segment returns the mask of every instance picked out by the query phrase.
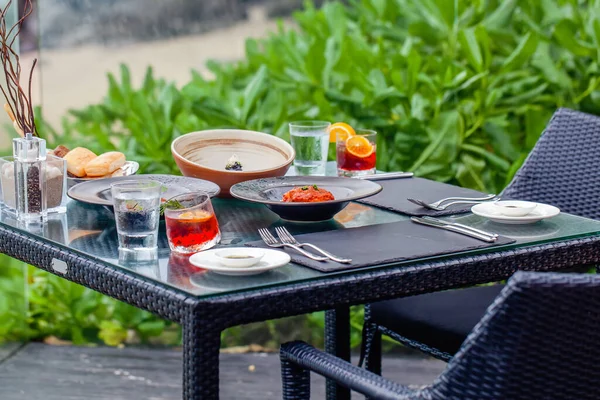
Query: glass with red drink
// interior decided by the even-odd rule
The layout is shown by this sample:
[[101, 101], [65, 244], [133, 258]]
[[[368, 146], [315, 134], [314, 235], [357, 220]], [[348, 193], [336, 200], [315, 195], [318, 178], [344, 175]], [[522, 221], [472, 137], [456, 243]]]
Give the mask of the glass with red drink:
[[376, 132], [372, 130], [356, 130], [356, 133], [338, 132], [336, 136], [336, 150], [338, 175], [350, 177], [372, 174], [376, 172]]
[[217, 244], [221, 238], [218, 222], [213, 209], [209, 196], [203, 192], [193, 192], [175, 196], [164, 203], [164, 211], [166, 226], [167, 237], [171, 250], [178, 253], [189, 254], [194, 253], [211, 248]]

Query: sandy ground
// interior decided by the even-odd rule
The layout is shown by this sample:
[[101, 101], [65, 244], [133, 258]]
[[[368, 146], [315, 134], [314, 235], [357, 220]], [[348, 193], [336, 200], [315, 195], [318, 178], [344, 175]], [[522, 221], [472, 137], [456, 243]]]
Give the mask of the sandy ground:
[[[22, 56], [22, 66], [30, 65], [35, 57], [39, 57], [40, 61], [33, 86], [40, 89], [34, 100], [36, 104], [43, 104], [44, 116], [55, 128], [59, 127], [60, 119], [69, 109], [76, 108], [100, 101], [107, 91], [107, 81], [106, 76], [107, 72], [119, 73], [119, 66], [122, 62], [129, 66], [134, 84], [140, 84], [148, 65], [152, 65], [156, 77], [161, 77], [181, 85], [189, 81], [192, 68], [208, 76], [208, 71], [204, 65], [207, 60], [231, 61], [243, 58], [245, 40], [250, 37], [264, 37], [267, 33], [276, 30], [276, 22], [267, 19], [262, 8], [257, 7], [250, 10], [248, 19], [233, 26], [203, 34], [158, 41], [140, 43], [118, 47], [106, 47], [95, 45], [66, 49], [43, 50], [41, 54], [27, 53]], [[10, 144], [6, 131], [4, 137], [0, 137], [0, 149], [6, 149]], [[5, 124], [4, 115], [0, 115], [0, 127]]]

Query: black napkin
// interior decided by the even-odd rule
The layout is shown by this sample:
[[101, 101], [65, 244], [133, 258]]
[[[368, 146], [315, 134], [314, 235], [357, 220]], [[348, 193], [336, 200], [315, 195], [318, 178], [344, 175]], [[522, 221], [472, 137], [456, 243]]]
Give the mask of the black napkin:
[[[383, 264], [457, 253], [513, 243], [513, 239], [501, 237], [494, 243], [488, 243], [460, 234], [437, 228], [420, 225], [409, 220], [399, 222], [299, 235], [295, 235], [298, 241], [314, 244], [338, 256], [353, 259], [352, 264], [343, 264], [330, 261], [321, 262], [311, 260], [297, 253], [292, 249], [285, 249], [294, 262], [323, 272], [331, 272]], [[261, 241], [257, 241], [246, 244], [252, 247], [268, 247]]]
[[469, 212], [472, 206], [471, 204], [454, 205], [443, 211], [436, 211], [427, 209], [408, 201], [408, 198], [418, 199], [431, 203], [447, 197], [470, 197], [474, 198], [486, 196], [485, 194], [471, 189], [462, 188], [455, 186], [422, 178], [404, 178], [400, 179], [387, 180], [378, 182], [383, 186], [383, 190], [379, 194], [357, 201], [370, 205], [392, 211], [414, 216], [439, 216], [456, 214]]

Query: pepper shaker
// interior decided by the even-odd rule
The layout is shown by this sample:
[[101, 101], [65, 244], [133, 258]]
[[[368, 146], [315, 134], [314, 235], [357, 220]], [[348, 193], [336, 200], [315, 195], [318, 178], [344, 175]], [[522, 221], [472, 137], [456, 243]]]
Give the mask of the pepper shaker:
[[13, 146], [15, 185], [17, 218], [20, 220], [31, 221], [43, 221], [46, 217], [47, 211], [46, 188], [46, 141], [40, 138], [34, 137], [31, 133], [27, 133], [23, 138], [17, 138], [13, 139]]

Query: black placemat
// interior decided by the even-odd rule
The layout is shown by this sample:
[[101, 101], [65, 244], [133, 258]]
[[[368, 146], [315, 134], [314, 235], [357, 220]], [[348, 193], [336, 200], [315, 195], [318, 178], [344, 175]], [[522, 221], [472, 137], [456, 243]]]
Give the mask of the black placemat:
[[[331, 231], [313, 233], [295, 236], [301, 242], [313, 243], [334, 254], [353, 259], [352, 264], [342, 264], [330, 261], [321, 262], [311, 260], [297, 253], [292, 249], [286, 249], [294, 262], [324, 272], [331, 272], [409, 260], [457, 253], [470, 250], [485, 248], [513, 243], [513, 239], [500, 236], [497, 242], [491, 244], [457, 233], [417, 224], [409, 220], [400, 222]], [[253, 247], [267, 247], [262, 241], [257, 241], [246, 244]]]
[[452, 206], [443, 211], [436, 211], [427, 209], [408, 201], [408, 198], [423, 200], [430, 203], [449, 197], [473, 197], [473, 198], [485, 196], [486, 194], [470, 189], [462, 188], [455, 186], [422, 178], [404, 178], [400, 179], [388, 180], [378, 182], [383, 186], [383, 190], [378, 194], [358, 201], [359, 202], [392, 211], [414, 216], [439, 216], [456, 214], [469, 212], [473, 205], [458, 205]]

